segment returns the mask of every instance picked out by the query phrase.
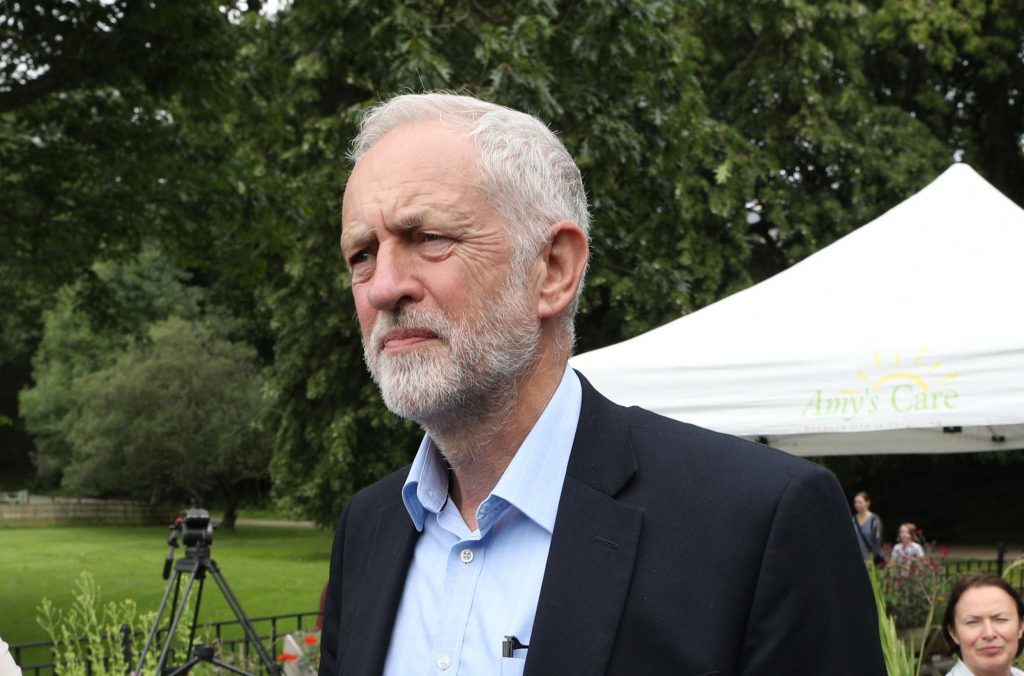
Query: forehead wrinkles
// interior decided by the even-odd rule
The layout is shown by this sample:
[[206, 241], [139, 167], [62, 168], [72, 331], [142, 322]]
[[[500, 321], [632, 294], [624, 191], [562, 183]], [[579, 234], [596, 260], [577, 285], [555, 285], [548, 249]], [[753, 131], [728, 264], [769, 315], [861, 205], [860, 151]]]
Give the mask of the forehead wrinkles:
[[437, 123], [412, 123], [396, 128], [375, 144], [357, 163], [349, 177], [342, 208], [342, 245], [349, 240], [345, 231], [350, 229], [359, 240], [374, 236], [367, 229], [402, 227], [419, 224], [437, 226], [449, 225], [480, 226], [494, 222], [508, 235], [508, 225], [494, 201], [487, 193], [479, 163], [479, 155], [473, 141], [449, 130], [438, 131]]
[[385, 214], [390, 214], [401, 220], [407, 218], [409, 214], [423, 211], [448, 212], [466, 214], [476, 210], [478, 206], [475, 192], [468, 186], [453, 180], [424, 178], [405, 181], [397, 184], [382, 186], [371, 198]]
[[393, 228], [402, 228], [420, 225], [480, 225], [497, 219], [497, 213], [479, 184], [469, 184], [447, 179], [413, 178], [398, 182], [374, 179], [353, 181], [347, 187], [342, 210], [342, 229], [358, 226]]

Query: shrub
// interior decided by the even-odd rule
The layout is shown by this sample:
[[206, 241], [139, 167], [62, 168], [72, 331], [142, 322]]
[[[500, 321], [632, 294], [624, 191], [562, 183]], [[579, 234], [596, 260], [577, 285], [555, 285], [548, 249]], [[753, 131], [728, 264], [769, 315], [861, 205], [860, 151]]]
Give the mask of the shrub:
[[925, 557], [899, 561], [891, 560], [876, 572], [884, 596], [888, 613], [893, 619], [897, 629], [927, 626], [931, 615], [939, 616], [953, 580], [946, 569], [946, 558], [948, 553], [944, 550], [936, 553], [934, 544], [929, 543], [924, 546]]
[[135, 602], [130, 599], [102, 604], [100, 590], [90, 573], [84, 571], [75, 582], [74, 599], [71, 608], [65, 613], [46, 598], [42, 600], [36, 619], [54, 644], [55, 673], [65, 676], [122, 676], [136, 665], [129, 663], [131, 659], [130, 646], [126, 649], [123, 634], [128, 631], [131, 638], [136, 632], [145, 632], [154, 618], [154, 612], [138, 616]]

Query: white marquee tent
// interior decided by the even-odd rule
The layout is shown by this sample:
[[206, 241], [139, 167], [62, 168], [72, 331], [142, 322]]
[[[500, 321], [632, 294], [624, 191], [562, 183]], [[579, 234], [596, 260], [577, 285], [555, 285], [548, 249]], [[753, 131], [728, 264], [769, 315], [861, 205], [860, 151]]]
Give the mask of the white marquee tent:
[[965, 164], [955, 164], [927, 187], [890, 211], [772, 278], [693, 313], [624, 342], [576, 356], [570, 362], [604, 394], [620, 404], [640, 406], [677, 419], [740, 436], [756, 438], [798, 455], [960, 452], [1024, 449], [1024, 212]]

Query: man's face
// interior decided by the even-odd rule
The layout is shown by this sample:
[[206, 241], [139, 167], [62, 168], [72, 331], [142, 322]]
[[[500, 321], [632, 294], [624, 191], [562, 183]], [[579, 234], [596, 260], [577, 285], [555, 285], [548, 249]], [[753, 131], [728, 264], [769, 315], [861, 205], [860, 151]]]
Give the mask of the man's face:
[[472, 415], [477, 407], [494, 405], [493, 392], [504, 391], [533, 363], [540, 332], [535, 300], [525, 276], [511, 273], [511, 251], [504, 224], [480, 194], [473, 143], [436, 123], [409, 123], [389, 133], [359, 161], [347, 184], [343, 206], [341, 248], [352, 273], [352, 287], [363, 338], [365, 359], [391, 411], [424, 424], [451, 424]]

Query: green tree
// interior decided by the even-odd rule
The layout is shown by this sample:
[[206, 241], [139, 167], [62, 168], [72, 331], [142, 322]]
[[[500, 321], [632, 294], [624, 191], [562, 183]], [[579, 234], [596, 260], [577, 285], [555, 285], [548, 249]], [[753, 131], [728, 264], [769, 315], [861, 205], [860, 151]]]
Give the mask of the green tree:
[[74, 308], [98, 328], [139, 321], [116, 313], [133, 309], [108, 303], [106, 282], [98, 277], [93, 262], [130, 259], [148, 242], [159, 241], [162, 251], [206, 290], [206, 302], [234, 308], [233, 338], [246, 337], [267, 360], [272, 353], [268, 329], [269, 314], [258, 299], [268, 266], [278, 265], [274, 240], [250, 225], [252, 212], [264, 208], [267, 191], [260, 188], [260, 151], [255, 141], [241, 153], [237, 124], [244, 119], [246, 97], [237, 60], [253, 26], [261, 23], [259, 1], [222, 2], [210, 0], [136, 2], [128, 0], [38, 0], [2, 3], [0, 10], [0, 227], [0, 294], [7, 300], [0, 308], [0, 412], [15, 422], [0, 446], [0, 465], [28, 454], [16, 393], [29, 384], [30, 359], [42, 340], [45, 314], [63, 297], [62, 286], [74, 286]]
[[153, 500], [176, 499], [193, 492], [205, 499], [218, 498], [225, 506], [224, 528], [233, 528], [244, 483], [264, 477], [270, 454], [270, 439], [258, 422], [263, 396], [262, 381], [252, 348], [217, 338], [203, 325], [175, 317], [151, 326], [149, 343], [131, 347], [117, 355], [114, 363], [77, 381], [74, 388], [74, 407], [66, 430], [74, 453], [65, 474], [65, 485], [81, 494], [122, 495]]
[[[210, 205], [225, 204], [222, 176], [224, 139], [217, 143], [216, 125], [233, 95], [228, 67], [237, 47], [237, 33], [219, 1], [193, 0], [178, 3], [160, 2], [38, 0], [6, 3], [0, 16], [0, 167], [0, 233], [6, 245], [0, 250], [0, 293], [9, 300], [0, 316], [0, 359], [7, 361], [30, 354], [39, 336], [42, 313], [59, 287], [86, 277], [95, 258], [133, 254], [147, 238], [161, 235], [174, 242], [196, 236]], [[210, 129], [200, 140], [188, 130]]]
[[951, 152], [968, 163], [1019, 204], [1024, 204], [1024, 12], [1024, 5], [1014, 0], [937, 0], [925, 3], [902, 0], [876, 0], [872, 3], [873, 13], [865, 27], [872, 34], [871, 49], [865, 57], [865, 67], [875, 84], [875, 96], [878, 103], [895, 105], [922, 122]]
[[55, 306], [45, 312], [43, 336], [33, 359], [33, 384], [20, 392], [20, 413], [35, 442], [34, 464], [43, 480], [50, 485], [59, 484], [64, 470], [71, 460], [71, 445], [67, 437], [67, 417], [73, 407], [73, 388], [78, 380], [93, 372], [111, 365], [118, 351], [145, 341], [148, 324], [175, 315], [195, 319], [201, 315], [201, 295], [198, 289], [186, 285], [187, 275], [172, 265], [155, 246], [147, 246], [136, 258], [118, 262], [104, 261], [93, 265], [89, 284], [84, 281], [59, 289]]
[[918, 118], [892, 101], [876, 101], [876, 85], [866, 68], [875, 38], [869, 7], [863, 2], [796, 0], [789, 2], [712, 2], [695, 15], [695, 32], [703, 40], [700, 81], [708, 93], [710, 113], [744, 139], [743, 150], [725, 159], [716, 180], [737, 187], [731, 198], [745, 200], [745, 210], [725, 212], [713, 202], [696, 219], [708, 237], [723, 226], [744, 233], [741, 243], [750, 253], [737, 277], [712, 275], [700, 280], [702, 305], [780, 271], [872, 219], [922, 187], [948, 166], [954, 155]]
[[[615, 342], [706, 305], [799, 261], [921, 188], [958, 155], [1022, 202], [1021, 7], [1005, 0], [920, 3], [909, 0], [812, 1], [536, 0], [500, 4], [453, 0], [351, 2], [296, 0], [271, 19], [258, 14], [261, 2], [40, 1], [16, 4], [0, 21], [0, 167], [0, 232], [0, 292], [11, 301], [0, 312], [0, 367], [34, 352], [43, 313], [58, 300], [110, 335], [138, 331], [129, 307], [114, 302], [93, 261], [126, 259], [152, 239], [202, 293], [203, 307], [225, 308], [233, 321], [217, 325], [220, 337], [249, 343], [272, 368], [264, 425], [273, 432], [275, 493], [294, 510], [328, 523], [353, 491], [409, 460], [418, 431], [385, 412], [365, 372], [344, 265], [337, 251], [338, 211], [348, 168], [345, 152], [362, 108], [403, 90], [453, 89], [536, 113], [558, 131], [580, 163], [593, 205], [593, 258], [579, 321], [580, 351]], [[47, 447], [68, 396], [38, 403], [53, 424], [34, 428]], [[69, 355], [56, 393], [102, 362], [79, 368]], [[73, 303], [54, 291], [75, 282]], [[45, 364], [57, 350], [47, 343], [36, 360]], [[59, 329], [70, 342], [79, 329]]]
[[[345, 152], [360, 110], [381, 96], [406, 90], [449, 88], [466, 91], [544, 116], [580, 157], [595, 195], [597, 242], [606, 242], [608, 230], [628, 237], [637, 230], [616, 217], [629, 212], [632, 223], [651, 224], [649, 245], [638, 251], [617, 250], [618, 240], [600, 249], [592, 284], [599, 296], [612, 296], [620, 309], [635, 301], [666, 316], [685, 302], [684, 272], [677, 272], [680, 246], [674, 230], [654, 227], [680, 215], [677, 207], [663, 198], [671, 193], [672, 178], [662, 171], [683, 161], [678, 155], [691, 147], [680, 132], [690, 125], [699, 141], [687, 156], [704, 166], [715, 125], [701, 124], [700, 94], [685, 71], [687, 43], [679, 38], [681, 21], [670, 3], [609, 3], [596, 1], [565, 4], [542, 2], [486, 6], [470, 2], [296, 3], [280, 16], [258, 62], [277, 74], [260, 76], [287, 85], [261, 104], [288, 113], [282, 136], [294, 150], [281, 158], [294, 186], [295, 210], [305, 222], [269, 302], [274, 312], [275, 346], [272, 422], [277, 432], [273, 472], [276, 492], [291, 506], [322, 521], [331, 522], [352, 492], [407, 461], [415, 447], [416, 429], [385, 412], [365, 372], [344, 266], [337, 251], [338, 209], [347, 167]], [[664, 246], [657, 260], [631, 268], [637, 292], [617, 294], [610, 286], [623, 276], [606, 274], [610, 262], [626, 264]], [[610, 191], [612, 184], [630, 185], [630, 191]]]
[[579, 321], [580, 350], [589, 349], [631, 336], [716, 300], [784, 268], [900, 201], [935, 176], [953, 154], [925, 125], [894, 103], [877, 104], [864, 64], [870, 48], [869, 9], [864, 3], [762, 2], [533, 2], [485, 6], [467, 1], [339, 3], [309, 1], [292, 5], [266, 34], [254, 63], [260, 79], [284, 85], [257, 101], [255, 108], [277, 111], [279, 136], [270, 146], [289, 145], [277, 158], [302, 226], [269, 302], [274, 314], [276, 360], [272, 374], [275, 489], [291, 507], [329, 522], [353, 491], [409, 459], [417, 430], [385, 413], [365, 372], [343, 265], [337, 253], [337, 212], [347, 169], [344, 153], [360, 109], [393, 93], [439, 88], [464, 91], [539, 115], [558, 131], [582, 167], [593, 205], [593, 259]]

